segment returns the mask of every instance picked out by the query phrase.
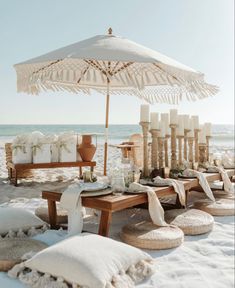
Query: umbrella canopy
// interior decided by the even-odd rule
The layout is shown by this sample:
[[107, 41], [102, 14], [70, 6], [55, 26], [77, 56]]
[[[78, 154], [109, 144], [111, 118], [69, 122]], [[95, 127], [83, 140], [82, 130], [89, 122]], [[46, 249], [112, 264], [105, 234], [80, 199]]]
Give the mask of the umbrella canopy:
[[107, 81], [111, 81], [110, 92], [135, 95], [145, 100], [150, 103], [161, 102], [172, 104], [177, 104], [182, 98], [185, 95], [188, 100], [194, 100], [204, 98], [217, 93], [218, 90], [216, 86], [205, 83], [203, 74], [172, 59], [151, 49], [147, 48], [127, 39], [110, 34], [108, 35], [99, 35], [56, 50], [46, 54], [18, 64], [14, 66], [17, 72], [18, 79], [17, 84], [18, 88], [18, 92], [25, 92], [31, 94], [37, 94], [44, 90], [54, 90], [52, 91], [65, 90], [77, 93], [77, 92], [90, 93], [90, 88], [106, 94], [107, 86]]
[[[112, 30], [110, 27], [108, 35], [99, 35], [56, 50], [46, 54], [18, 64], [14, 66], [17, 73], [17, 84], [18, 92], [25, 92], [31, 94], [39, 94], [40, 92], [49, 90], [56, 91], [64, 90], [76, 93], [90, 93], [91, 89], [107, 95], [106, 104], [106, 128], [108, 128], [109, 94], [123, 94], [134, 95], [150, 103], [154, 103], [158, 102], [162, 103], [177, 104], [182, 100], [184, 96], [189, 100], [195, 100], [207, 97], [216, 94], [218, 90], [216, 86], [208, 84], [204, 81], [204, 75], [164, 55], [124, 38], [112, 35]], [[107, 149], [107, 140], [106, 138], [105, 159], [105, 175], [106, 173]]]

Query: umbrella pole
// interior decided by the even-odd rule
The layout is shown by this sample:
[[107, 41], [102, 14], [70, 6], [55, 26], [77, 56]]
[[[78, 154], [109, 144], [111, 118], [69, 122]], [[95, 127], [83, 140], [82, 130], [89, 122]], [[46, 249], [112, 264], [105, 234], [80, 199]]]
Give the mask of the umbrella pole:
[[108, 134], [109, 116], [109, 108], [110, 92], [109, 93], [110, 87], [110, 81], [107, 77], [107, 88], [106, 105], [106, 110], [105, 127], [105, 137], [104, 154], [104, 174], [106, 177], [107, 173], [107, 167], [108, 149]]

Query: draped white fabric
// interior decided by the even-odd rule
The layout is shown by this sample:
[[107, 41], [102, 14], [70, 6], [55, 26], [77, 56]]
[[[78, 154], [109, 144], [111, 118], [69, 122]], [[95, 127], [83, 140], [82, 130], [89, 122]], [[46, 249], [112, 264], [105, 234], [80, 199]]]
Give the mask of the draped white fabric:
[[216, 94], [219, 90], [216, 86], [208, 84], [204, 81], [204, 75], [166, 56], [124, 38], [111, 35], [100, 35], [76, 43], [22, 63], [16, 64], [15, 67], [17, 74], [17, 82], [18, 92], [25, 92], [31, 94], [37, 94], [45, 90], [51, 90], [53, 91], [64, 90], [76, 93], [90, 93], [90, 88], [106, 95], [107, 81], [110, 81], [110, 92], [114, 94], [123, 94], [134, 95], [150, 103], [159, 102], [176, 104], [180, 102], [184, 96], [189, 100], [193, 101]]

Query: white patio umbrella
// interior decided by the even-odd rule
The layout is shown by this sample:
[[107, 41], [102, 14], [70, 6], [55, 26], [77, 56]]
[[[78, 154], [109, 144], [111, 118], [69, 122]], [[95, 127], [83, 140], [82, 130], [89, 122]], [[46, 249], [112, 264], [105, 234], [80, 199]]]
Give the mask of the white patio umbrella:
[[110, 27], [108, 35], [99, 35], [53, 51], [43, 55], [18, 64], [14, 65], [17, 73], [17, 84], [18, 92], [23, 92], [31, 94], [37, 94], [46, 90], [59, 91], [64, 90], [76, 93], [90, 93], [91, 88], [106, 95], [105, 147], [104, 156], [104, 173], [106, 176], [107, 162], [109, 105], [110, 93], [117, 94], [134, 95], [150, 103], [160, 102], [161, 103], [178, 104], [184, 97], [188, 100], [194, 101], [200, 99], [216, 94], [218, 90], [216, 86], [208, 84], [204, 81], [204, 75], [164, 55], [124, 38], [112, 35], [112, 30]]

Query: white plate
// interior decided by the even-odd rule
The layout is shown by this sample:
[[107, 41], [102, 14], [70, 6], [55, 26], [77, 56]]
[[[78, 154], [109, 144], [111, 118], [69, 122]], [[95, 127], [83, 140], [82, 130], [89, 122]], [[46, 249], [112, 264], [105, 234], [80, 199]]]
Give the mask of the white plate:
[[108, 185], [104, 183], [96, 182], [92, 183], [86, 182], [87, 183], [82, 183], [83, 191], [86, 192], [90, 192], [102, 190], [108, 188]]
[[81, 193], [81, 197], [89, 197], [102, 196], [107, 195], [112, 193], [112, 190], [110, 189], [104, 189], [106, 190], [92, 191], [88, 192], [90, 191], [83, 192]]

